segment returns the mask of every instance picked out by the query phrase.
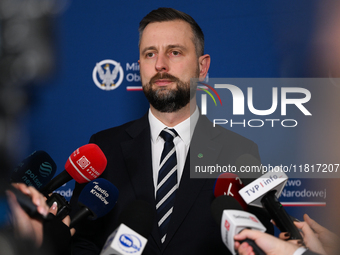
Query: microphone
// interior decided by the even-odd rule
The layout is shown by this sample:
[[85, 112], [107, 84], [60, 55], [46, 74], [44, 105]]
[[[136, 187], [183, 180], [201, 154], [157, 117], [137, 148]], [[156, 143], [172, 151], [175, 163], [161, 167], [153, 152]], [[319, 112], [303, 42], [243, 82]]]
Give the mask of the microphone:
[[220, 196], [225, 195], [230, 196], [237, 200], [244, 210], [247, 210], [247, 205], [242, 198], [239, 193], [239, 190], [243, 188], [244, 186], [241, 180], [236, 174], [230, 173], [224, 173], [220, 175], [219, 175], [215, 182], [214, 189], [214, 195], [216, 198]]
[[100, 148], [95, 144], [90, 143], [83, 146], [74, 151], [69, 157], [65, 164], [65, 170], [63, 171], [49, 182], [46, 185], [41, 191], [46, 197], [52, 192], [56, 189], [60, 187], [64, 184], [73, 179], [79, 183], [85, 183], [95, 179], [105, 170], [107, 164], [107, 160], [104, 154]]
[[[227, 196], [218, 196], [212, 203], [211, 208], [213, 217], [216, 223], [221, 226], [221, 235], [223, 243], [224, 243], [233, 255], [237, 254], [234, 248], [234, 236], [239, 233], [244, 229], [251, 229], [258, 230], [264, 232], [266, 231], [266, 229], [255, 215], [244, 211], [241, 206], [234, 198]], [[257, 245], [253, 240], [249, 239], [245, 239], [239, 243], [246, 242], [251, 246], [252, 246], [253, 250], [256, 255], [266, 255]]]
[[26, 158], [15, 168], [10, 177], [10, 183], [24, 183], [28, 186], [32, 186], [38, 190], [42, 189], [47, 183], [51, 180], [55, 173], [57, 168], [56, 164], [47, 152], [40, 150], [34, 152]]
[[278, 199], [289, 177], [284, 173], [280, 167], [275, 167], [270, 171], [265, 174], [259, 178], [255, 180], [240, 190], [239, 193], [243, 199], [248, 205], [252, 205], [265, 208], [268, 212], [281, 232], [288, 232], [290, 235], [290, 239], [298, 239], [303, 240], [299, 230], [294, 224], [292, 219]]
[[119, 192], [115, 185], [105, 179], [101, 178], [97, 178], [86, 185], [81, 192], [78, 199], [78, 203], [81, 208], [74, 216], [71, 220], [69, 228], [72, 228], [76, 225], [82, 220], [87, 219], [94, 220], [105, 215], [112, 210], [116, 203], [118, 199]]
[[[21, 162], [18, 165], [11, 174], [10, 179], [10, 183], [23, 183], [28, 186], [32, 186], [38, 190], [42, 189], [52, 178], [54, 176], [57, 167], [56, 164], [47, 152], [40, 150], [35, 151]], [[22, 208], [30, 217], [40, 219], [44, 218], [37, 210], [36, 205], [32, 202], [31, 198], [27, 196], [12, 186], [10, 185], [6, 185], [8, 190], [14, 193], [18, 202]]]
[[152, 230], [153, 222], [155, 211], [150, 204], [142, 200], [136, 200], [128, 205], [125, 209], [120, 215], [119, 222], [122, 222], [119, 226], [108, 238], [100, 254], [101, 255], [109, 255], [113, 254], [118, 255], [124, 255], [133, 254], [138, 255], [142, 254], [147, 242], [147, 239], [150, 234]]
[[47, 218], [46, 217], [39, 213], [37, 209], [37, 206], [32, 202], [32, 198], [26, 195], [11, 185], [9, 184], [5, 184], [5, 189], [11, 191], [15, 196], [17, 200], [17, 201], [23, 210], [27, 213], [29, 217], [34, 218], [39, 220], [43, 220]]

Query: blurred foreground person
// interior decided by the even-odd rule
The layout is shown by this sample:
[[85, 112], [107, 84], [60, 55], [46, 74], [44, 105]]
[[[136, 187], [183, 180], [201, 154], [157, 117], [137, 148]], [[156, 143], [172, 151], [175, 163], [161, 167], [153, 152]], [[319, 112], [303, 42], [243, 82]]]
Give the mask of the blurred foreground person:
[[[70, 218], [68, 215], [62, 221], [58, 220], [54, 217], [57, 211], [57, 205], [55, 202], [50, 209], [46, 203], [46, 198], [38, 191], [33, 187], [26, 186], [25, 184], [20, 183], [11, 185], [23, 194], [31, 199], [33, 204], [37, 207], [37, 211], [42, 217], [33, 217], [28, 215], [19, 203], [16, 196], [13, 192], [13, 190], [7, 189], [6, 191], [9, 210], [9, 224], [5, 227], [2, 230], [1, 242], [4, 242], [4, 246], [0, 245], [1, 254], [48, 254], [54, 255], [65, 254], [70, 254], [69, 246], [71, 241], [71, 236], [75, 233], [75, 229], [69, 230]], [[13, 249], [13, 253], [9, 253], [9, 249]]]

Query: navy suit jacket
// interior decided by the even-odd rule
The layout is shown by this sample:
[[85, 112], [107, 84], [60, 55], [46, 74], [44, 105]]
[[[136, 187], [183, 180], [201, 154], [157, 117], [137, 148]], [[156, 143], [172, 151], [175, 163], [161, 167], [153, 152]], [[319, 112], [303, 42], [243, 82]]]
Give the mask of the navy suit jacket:
[[[248, 139], [233, 132], [220, 127], [212, 127], [212, 123], [204, 116], [200, 116], [191, 142], [190, 148], [179, 187], [165, 243], [161, 244], [156, 221], [155, 218], [152, 232], [148, 238], [148, 242], [143, 254], [149, 255], [164, 254], [172, 255], [205, 254], [231, 254], [222, 242], [219, 225], [214, 222], [211, 211], [211, 203], [214, 198], [213, 192], [215, 179], [196, 179], [190, 178], [190, 155], [204, 154], [204, 160], [209, 159], [209, 164], [213, 165], [217, 163], [221, 165], [235, 164], [235, 160], [240, 156], [248, 153], [253, 155], [259, 159], [259, 155], [257, 145]], [[106, 179], [113, 183], [119, 190], [119, 198], [113, 210], [105, 216], [94, 221], [88, 220], [78, 225], [76, 234], [73, 238], [73, 254], [99, 254], [108, 236], [119, 226], [118, 217], [127, 205], [136, 199], [145, 200], [155, 208], [155, 197], [152, 170], [150, 128], [147, 114], [141, 118], [123, 125], [102, 131], [92, 136], [90, 142], [98, 145], [107, 157], [107, 166], [101, 177]], [[264, 211], [256, 208], [254, 212], [272, 234], [273, 227]], [[72, 213], [77, 211], [77, 200], [82, 188], [85, 184], [76, 184], [71, 201]]]

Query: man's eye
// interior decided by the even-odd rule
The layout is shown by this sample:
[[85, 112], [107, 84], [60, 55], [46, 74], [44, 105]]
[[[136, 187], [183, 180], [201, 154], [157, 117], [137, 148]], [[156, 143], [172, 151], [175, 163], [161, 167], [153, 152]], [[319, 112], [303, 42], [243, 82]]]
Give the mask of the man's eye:
[[180, 55], [180, 52], [176, 51], [174, 51], [173, 50], [172, 55], [176, 56]]
[[150, 53], [152, 52], [148, 53], [147, 52], [146, 57], [150, 58], [154, 56], [154, 53]]

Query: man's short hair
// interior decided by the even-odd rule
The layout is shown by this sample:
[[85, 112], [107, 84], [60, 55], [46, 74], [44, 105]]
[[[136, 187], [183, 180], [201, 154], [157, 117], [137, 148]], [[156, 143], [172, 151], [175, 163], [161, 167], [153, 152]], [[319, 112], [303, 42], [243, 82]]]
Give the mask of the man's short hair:
[[141, 21], [139, 25], [139, 47], [141, 41], [142, 35], [145, 28], [149, 23], [160, 22], [179, 20], [182, 20], [188, 23], [191, 27], [193, 33], [193, 37], [192, 39], [195, 46], [197, 57], [204, 55], [204, 35], [201, 29], [194, 19], [189, 15], [183, 12], [176, 10], [172, 8], [167, 8], [163, 7], [152, 11], [144, 17]]

